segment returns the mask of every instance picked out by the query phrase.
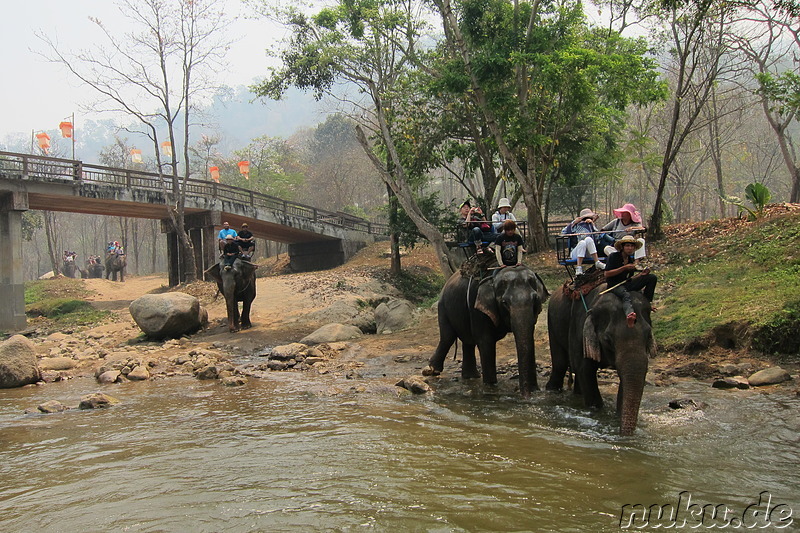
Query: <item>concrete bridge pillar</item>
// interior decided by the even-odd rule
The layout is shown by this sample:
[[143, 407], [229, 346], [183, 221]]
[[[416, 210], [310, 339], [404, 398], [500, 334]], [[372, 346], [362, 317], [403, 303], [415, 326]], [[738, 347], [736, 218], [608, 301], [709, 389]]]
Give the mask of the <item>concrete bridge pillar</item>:
[[23, 192], [0, 192], [0, 331], [17, 331], [26, 328], [22, 249], [22, 213], [28, 209], [28, 195]]
[[[217, 232], [213, 224], [218, 224], [221, 217], [219, 212], [208, 211], [185, 216], [185, 226], [188, 231], [193, 247], [198, 279], [203, 279], [203, 272], [217, 262], [219, 253], [217, 245]], [[175, 286], [186, 281], [186, 268], [180, 252], [180, 246], [177, 234], [173, 231], [170, 220], [165, 218], [162, 222], [162, 232], [167, 234], [167, 250], [169, 286]]]

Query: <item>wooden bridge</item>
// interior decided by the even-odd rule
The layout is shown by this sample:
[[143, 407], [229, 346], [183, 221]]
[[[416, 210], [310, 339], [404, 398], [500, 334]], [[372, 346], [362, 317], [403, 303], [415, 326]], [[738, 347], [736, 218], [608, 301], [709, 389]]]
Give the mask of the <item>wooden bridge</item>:
[[[174, 190], [172, 177], [155, 173], [87, 164], [80, 161], [0, 151], [0, 301], [13, 302], [11, 306], [0, 306], [0, 330], [20, 329], [25, 326], [21, 222], [24, 210], [46, 210], [162, 220], [162, 232], [166, 233], [170, 285], [176, 285], [187, 277], [178, 250], [178, 239], [168, 219], [167, 208], [180, 190]], [[203, 180], [180, 180], [179, 185], [185, 193], [185, 225], [194, 245], [198, 274], [217, 261], [217, 234], [223, 220], [235, 228], [246, 222], [257, 237], [287, 243], [292, 268], [301, 271], [329, 268], [342, 264], [359, 249], [369, 243], [385, 238], [389, 227], [339, 212], [331, 212], [244, 189]]]

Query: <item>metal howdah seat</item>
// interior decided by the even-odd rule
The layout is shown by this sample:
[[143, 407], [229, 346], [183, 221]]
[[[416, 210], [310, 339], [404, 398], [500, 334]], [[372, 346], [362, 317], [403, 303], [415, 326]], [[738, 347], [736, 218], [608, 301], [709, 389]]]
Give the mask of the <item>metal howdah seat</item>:
[[[564, 266], [570, 279], [574, 279], [577, 260], [572, 258], [570, 254], [573, 247], [569, 244], [576, 244], [576, 240], [579, 236], [584, 237], [588, 235], [600, 235], [607, 232], [594, 232], [592, 233], [570, 234], [559, 234], [555, 236], [555, 246], [558, 264]], [[633, 236], [637, 238], [642, 237], [647, 233], [645, 229], [633, 231]], [[590, 258], [584, 258], [582, 264], [588, 267], [594, 265], [594, 259]], [[597, 251], [599, 259], [605, 258], [605, 254], [604, 247], [599, 246]]]

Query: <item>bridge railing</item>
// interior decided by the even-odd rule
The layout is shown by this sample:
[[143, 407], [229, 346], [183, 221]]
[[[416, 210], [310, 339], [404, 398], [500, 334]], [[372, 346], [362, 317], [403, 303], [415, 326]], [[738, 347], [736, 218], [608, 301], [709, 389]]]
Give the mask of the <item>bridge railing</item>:
[[[0, 176], [19, 175], [22, 179], [71, 181], [81, 183], [96, 183], [157, 191], [172, 190], [172, 176], [155, 173], [87, 164], [73, 160], [0, 151]], [[286, 217], [298, 217], [373, 234], [388, 234], [388, 224], [371, 222], [345, 213], [328, 211], [264, 194], [224, 184], [189, 178], [179, 182], [188, 196], [203, 197], [228, 201], [279, 212]]]

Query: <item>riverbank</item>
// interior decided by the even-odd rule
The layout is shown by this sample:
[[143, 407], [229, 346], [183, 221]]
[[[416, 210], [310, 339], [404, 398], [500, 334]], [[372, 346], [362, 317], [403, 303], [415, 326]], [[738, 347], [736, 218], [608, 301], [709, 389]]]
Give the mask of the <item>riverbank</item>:
[[[147, 369], [145, 380], [197, 374], [205, 365], [214, 364], [225, 374], [263, 376], [282, 365], [269, 366], [265, 357], [273, 347], [295, 343], [324, 324], [348, 321], [357, 309], [401, 294], [388, 277], [387, 244], [377, 244], [363, 250], [347, 265], [328, 271], [297, 274], [283, 273], [283, 260], [269, 260], [260, 270], [266, 275], [257, 279], [257, 296], [252, 309], [253, 328], [233, 334], [227, 331], [224, 302], [213, 283], [199, 282], [177, 289], [198, 297], [209, 314], [209, 327], [187, 338], [154, 342], [144, 338], [127, 311], [130, 302], [143, 294], [167, 291], [165, 276], [129, 277], [123, 284], [100, 279], [78, 280], [90, 294], [87, 298], [93, 308], [110, 313], [110, 320], [101, 325], [49, 333], [46, 319], [31, 319], [30, 333], [36, 345], [45, 381], [56, 381], [81, 376], [96, 376], [115, 365], [130, 370], [140, 365]], [[400, 379], [420, 374], [434, 350], [439, 337], [435, 310], [427, 305], [418, 309], [411, 328], [385, 335], [365, 335], [349, 341], [323, 344], [313, 352], [314, 364], [298, 364], [294, 370], [329, 374], [347, 380], [353, 387], [391, 386]], [[779, 363], [796, 377], [797, 365], [741, 349], [713, 345], [687, 350], [662, 349], [650, 363], [647, 383], [658, 388], [693, 379], [712, 383], [715, 378], [746, 376]], [[515, 394], [516, 358], [512, 336], [498, 342], [499, 391]], [[549, 291], [557, 290], [564, 278], [551, 252], [527, 257], [526, 262], [543, 276]], [[421, 246], [403, 256], [403, 266], [420, 277], [436, 275], [436, 268], [432, 249]], [[550, 371], [545, 312], [541, 313], [536, 330], [536, 357], [541, 388]], [[435, 386], [443, 380], [458, 380], [460, 352], [450, 351], [441, 379], [430, 382]], [[617, 383], [614, 371], [601, 371], [600, 378], [604, 394], [613, 395]], [[796, 380], [765, 389], [795, 394]], [[654, 261], [664, 263], [664, 254], [652, 246]], [[661, 296], [662, 302], [670, 296], [668, 285]], [[662, 318], [664, 311], [654, 315], [654, 323]]]

